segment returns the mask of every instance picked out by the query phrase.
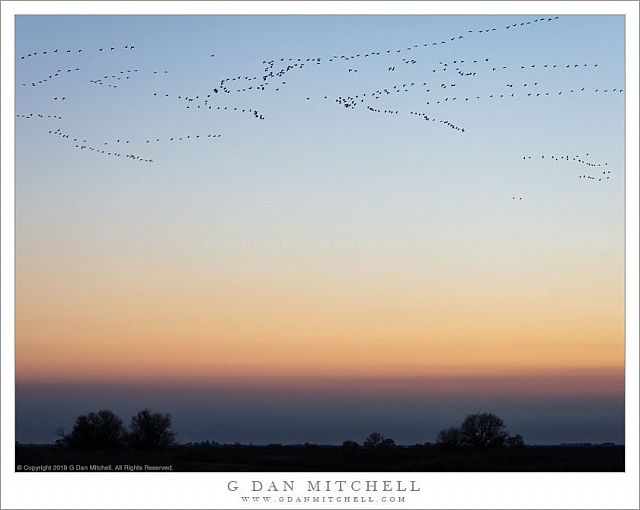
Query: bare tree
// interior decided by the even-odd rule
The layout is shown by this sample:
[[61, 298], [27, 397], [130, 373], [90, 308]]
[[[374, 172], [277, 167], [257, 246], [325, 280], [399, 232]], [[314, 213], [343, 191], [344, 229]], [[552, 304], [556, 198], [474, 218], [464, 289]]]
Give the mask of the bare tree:
[[490, 447], [503, 446], [508, 435], [503, 420], [491, 413], [480, 413], [478, 414], [472, 414], [467, 416], [460, 427], [460, 444], [463, 446]]
[[380, 447], [386, 438], [383, 434], [377, 432], [373, 432], [366, 438], [363, 444], [364, 447], [369, 448]]
[[373, 432], [366, 438], [363, 444], [364, 448], [390, 448], [395, 447], [395, 443], [393, 439], [387, 438], [382, 434], [377, 432]]
[[135, 447], [144, 448], [153, 448], [170, 446], [175, 443], [175, 433], [171, 429], [171, 416], [168, 414], [157, 413], [152, 413], [148, 408], [136, 414], [131, 420], [127, 440], [128, 444]]
[[455, 427], [451, 427], [441, 430], [438, 434], [436, 440], [438, 444], [447, 447], [456, 447], [460, 445], [460, 432], [459, 428]]
[[101, 410], [96, 413], [92, 412], [86, 415], [78, 416], [75, 421], [74, 426], [70, 434], [66, 435], [62, 430], [58, 430], [57, 434], [61, 437], [57, 442], [58, 445], [87, 449], [99, 449], [114, 448], [122, 445], [124, 439], [125, 433], [121, 419], [109, 410]]

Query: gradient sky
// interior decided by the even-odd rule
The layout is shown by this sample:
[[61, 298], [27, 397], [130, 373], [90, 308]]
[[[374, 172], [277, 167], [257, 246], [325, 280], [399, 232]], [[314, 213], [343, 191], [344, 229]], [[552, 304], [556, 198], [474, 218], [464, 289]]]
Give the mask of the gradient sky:
[[[16, 118], [16, 274], [17, 440], [50, 441], [57, 426], [69, 427], [76, 414], [108, 407], [126, 416], [147, 405], [173, 414], [179, 438], [253, 442], [360, 439], [376, 428], [404, 443], [432, 440], [439, 428], [458, 423], [469, 411], [498, 411], [512, 429], [537, 442], [624, 440], [624, 94], [611, 92], [624, 86], [624, 17], [564, 16], [552, 21], [532, 22], [542, 16], [285, 16], [103, 16], [21, 16], [16, 20], [16, 114], [60, 115], [64, 119]], [[124, 148], [115, 139], [132, 140], [126, 149], [155, 160], [151, 165], [77, 150], [72, 141], [48, 133], [59, 128], [98, 147]], [[234, 89], [260, 83], [267, 60], [323, 58], [290, 72], [263, 91]], [[240, 112], [189, 108], [175, 96], [207, 96], [214, 105], [260, 110], [264, 121]], [[232, 94], [212, 94], [222, 78], [257, 75], [259, 80], [231, 82]], [[89, 81], [138, 68], [130, 80], [110, 80], [115, 89]], [[344, 108], [335, 99], [369, 93], [356, 108]], [[148, 139], [202, 135], [198, 141], [144, 143]], [[451, 122], [465, 132], [409, 114], [413, 110]], [[35, 87], [29, 86], [60, 69], [63, 75]], [[585, 174], [597, 176], [612, 171], [604, 182], [577, 178]], [[587, 167], [571, 160], [575, 155], [604, 167]], [[391, 92], [376, 100], [369, 92], [385, 88]], [[362, 56], [328, 62], [335, 54]], [[400, 114], [372, 113], [366, 105]]]

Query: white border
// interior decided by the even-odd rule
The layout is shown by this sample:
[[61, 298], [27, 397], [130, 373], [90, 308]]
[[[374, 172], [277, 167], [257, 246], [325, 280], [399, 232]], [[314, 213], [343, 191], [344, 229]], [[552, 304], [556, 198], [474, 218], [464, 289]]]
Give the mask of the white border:
[[[1, 508], [243, 508], [236, 493], [225, 490], [229, 480], [297, 480], [301, 483], [307, 479], [350, 480], [419, 480], [420, 496], [409, 496], [402, 508], [639, 508], [638, 401], [639, 276], [638, 135], [638, 2], [632, 2], [347, 2], [253, 2], [1, 2], [2, 87], [1, 216], [1, 363], [2, 370], [1, 483]], [[626, 14], [626, 370], [626, 473], [601, 474], [554, 473], [474, 474], [450, 473], [411, 473], [407, 474], [361, 473], [281, 473], [217, 474], [199, 473], [167, 474], [163, 473], [109, 474], [20, 474], [14, 472], [14, 292], [14, 16], [20, 14], [259, 14]], [[340, 504], [334, 508], [375, 508], [368, 505]], [[303, 505], [277, 504], [277, 508], [307, 508]], [[331, 508], [329, 503], [307, 507]], [[252, 508], [270, 507], [262, 504]]]

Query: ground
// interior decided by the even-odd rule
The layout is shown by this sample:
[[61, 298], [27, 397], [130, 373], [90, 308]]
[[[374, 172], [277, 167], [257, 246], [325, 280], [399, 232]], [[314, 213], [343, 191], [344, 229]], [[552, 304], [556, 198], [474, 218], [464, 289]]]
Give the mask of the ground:
[[17, 446], [16, 447], [16, 471], [51, 470], [76, 471], [115, 470], [118, 465], [124, 470], [221, 471], [334, 471], [358, 472], [394, 471], [398, 472], [461, 471], [624, 471], [624, 446], [537, 446], [517, 448], [475, 449], [471, 448], [447, 449], [435, 445], [377, 449], [306, 445], [302, 446], [242, 446], [230, 445], [209, 447], [195, 446], [179, 446], [154, 450], [134, 450], [125, 448], [114, 450], [82, 451], [52, 446]]

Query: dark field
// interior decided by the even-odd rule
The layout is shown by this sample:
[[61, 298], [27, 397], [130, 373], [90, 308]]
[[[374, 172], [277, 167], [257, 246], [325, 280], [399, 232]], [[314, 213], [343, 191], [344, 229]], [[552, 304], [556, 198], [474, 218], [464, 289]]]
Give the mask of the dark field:
[[[438, 446], [397, 447], [388, 449], [334, 447], [333, 446], [175, 446], [156, 450], [133, 450], [133, 449], [90, 451], [72, 450], [55, 446], [16, 446], [16, 469], [23, 472], [36, 470], [97, 471], [90, 466], [111, 466], [111, 470], [117, 472], [136, 470], [145, 471], [145, 466], [170, 466], [172, 471], [624, 471], [624, 446], [531, 446], [521, 448], [474, 449], [474, 448], [445, 449]], [[140, 469], [132, 469], [126, 466], [140, 466]], [[122, 471], [117, 471], [116, 466], [121, 465]]]

